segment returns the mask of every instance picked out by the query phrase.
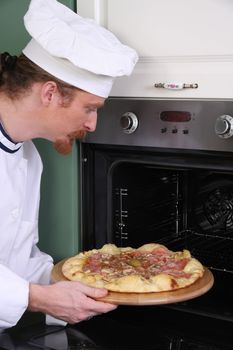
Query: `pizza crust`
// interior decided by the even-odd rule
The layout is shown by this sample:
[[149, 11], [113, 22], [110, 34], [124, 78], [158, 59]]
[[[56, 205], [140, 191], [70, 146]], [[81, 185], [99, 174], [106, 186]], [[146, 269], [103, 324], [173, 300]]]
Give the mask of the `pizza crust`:
[[[193, 258], [188, 250], [185, 250], [181, 252], [172, 252], [163, 245], [154, 243], [148, 243], [136, 249], [129, 247], [118, 247], [113, 244], [106, 244], [100, 249], [95, 249], [80, 253], [66, 260], [62, 267], [62, 274], [68, 279], [74, 281], [79, 281], [93, 287], [105, 288], [110, 291], [118, 292], [141, 293], [153, 292], [170, 291], [186, 287], [192, 284], [204, 274], [204, 267], [197, 259]], [[161, 254], [161, 248], [164, 253], [172, 254], [174, 265], [183, 259], [189, 259], [182, 271], [184, 276], [179, 277], [165, 272], [161, 272], [146, 278], [139, 273], [135, 273], [117, 276], [113, 272], [112, 267], [104, 266], [101, 272], [94, 272], [84, 268], [88, 259], [96, 254], [101, 254], [101, 257], [110, 257], [121, 256], [118, 254], [135, 252], [141, 254], [151, 254], [149, 253], [156, 254], [156, 251]], [[136, 259], [130, 259], [137, 261]]]
[[136, 249], [139, 251], [145, 252], [148, 251], [150, 252], [154, 250], [154, 249], [163, 248], [167, 250], [168, 250], [165, 246], [160, 244], [154, 243], [147, 243], [149, 244], [144, 244], [144, 245]]

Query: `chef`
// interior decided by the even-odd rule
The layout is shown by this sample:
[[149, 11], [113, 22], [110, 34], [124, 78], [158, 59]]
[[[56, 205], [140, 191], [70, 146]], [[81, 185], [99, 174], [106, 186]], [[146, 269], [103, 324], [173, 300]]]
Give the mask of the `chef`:
[[50, 283], [50, 275], [53, 264], [52, 258], [37, 248], [38, 239], [38, 214], [42, 165], [40, 157], [32, 141], [35, 138], [43, 138], [52, 141], [59, 153], [66, 154], [71, 151], [72, 143], [75, 139], [95, 130], [98, 108], [102, 107], [111, 90], [115, 78], [125, 75], [130, 75], [138, 59], [136, 52], [128, 46], [124, 45], [110, 32], [89, 19], [84, 19], [60, 3], [55, 0], [32, 0], [24, 19], [25, 27], [31, 36], [31, 40], [18, 57], [5, 53], [1, 53], [0, 81], [0, 213], [0, 330], [14, 326], [26, 310], [42, 312], [64, 322], [75, 323], [114, 309], [114, 305], [95, 300], [108, 294], [105, 289], [92, 288], [77, 282], [66, 282]]

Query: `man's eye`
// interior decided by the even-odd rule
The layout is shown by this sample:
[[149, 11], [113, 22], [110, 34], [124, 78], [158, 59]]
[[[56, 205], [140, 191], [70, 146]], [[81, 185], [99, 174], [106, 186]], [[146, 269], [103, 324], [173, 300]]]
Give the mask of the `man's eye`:
[[89, 113], [96, 113], [97, 112], [97, 108], [86, 108], [86, 112]]

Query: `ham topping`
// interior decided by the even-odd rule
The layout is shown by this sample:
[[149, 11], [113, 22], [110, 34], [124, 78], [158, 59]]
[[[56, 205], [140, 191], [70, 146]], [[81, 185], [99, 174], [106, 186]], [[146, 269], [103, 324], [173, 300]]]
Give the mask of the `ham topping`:
[[158, 248], [151, 251], [153, 252], [137, 251], [124, 252], [113, 255], [99, 252], [95, 253], [89, 257], [83, 267], [83, 271], [89, 271], [92, 273], [100, 273], [104, 277], [108, 278], [108, 277], [112, 278], [135, 274], [139, 274], [147, 279], [162, 272], [176, 277], [182, 277], [187, 278], [191, 275], [183, 271], [190, 258], [183, 257], [177, 258], [174, 253], [166, 249]]

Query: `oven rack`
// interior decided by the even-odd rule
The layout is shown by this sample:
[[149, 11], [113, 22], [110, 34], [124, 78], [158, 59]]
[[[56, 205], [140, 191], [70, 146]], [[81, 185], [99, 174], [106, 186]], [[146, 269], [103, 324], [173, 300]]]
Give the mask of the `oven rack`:
[[190, 230], [186, 230], [181, 232], [175, 236], [166, 236], [166, 238], [162, 238], [158, 243], [166, 245], [170, 249], [174, 251], [180, 251], [178, 250], [188, 249], [194, 257], [200, 260], [202, 264], [209, 268], [214, 269], [221, 271], [233, 273], [233, 237], [222, 237], [217, 235], [213, 235], [203, 234]]

